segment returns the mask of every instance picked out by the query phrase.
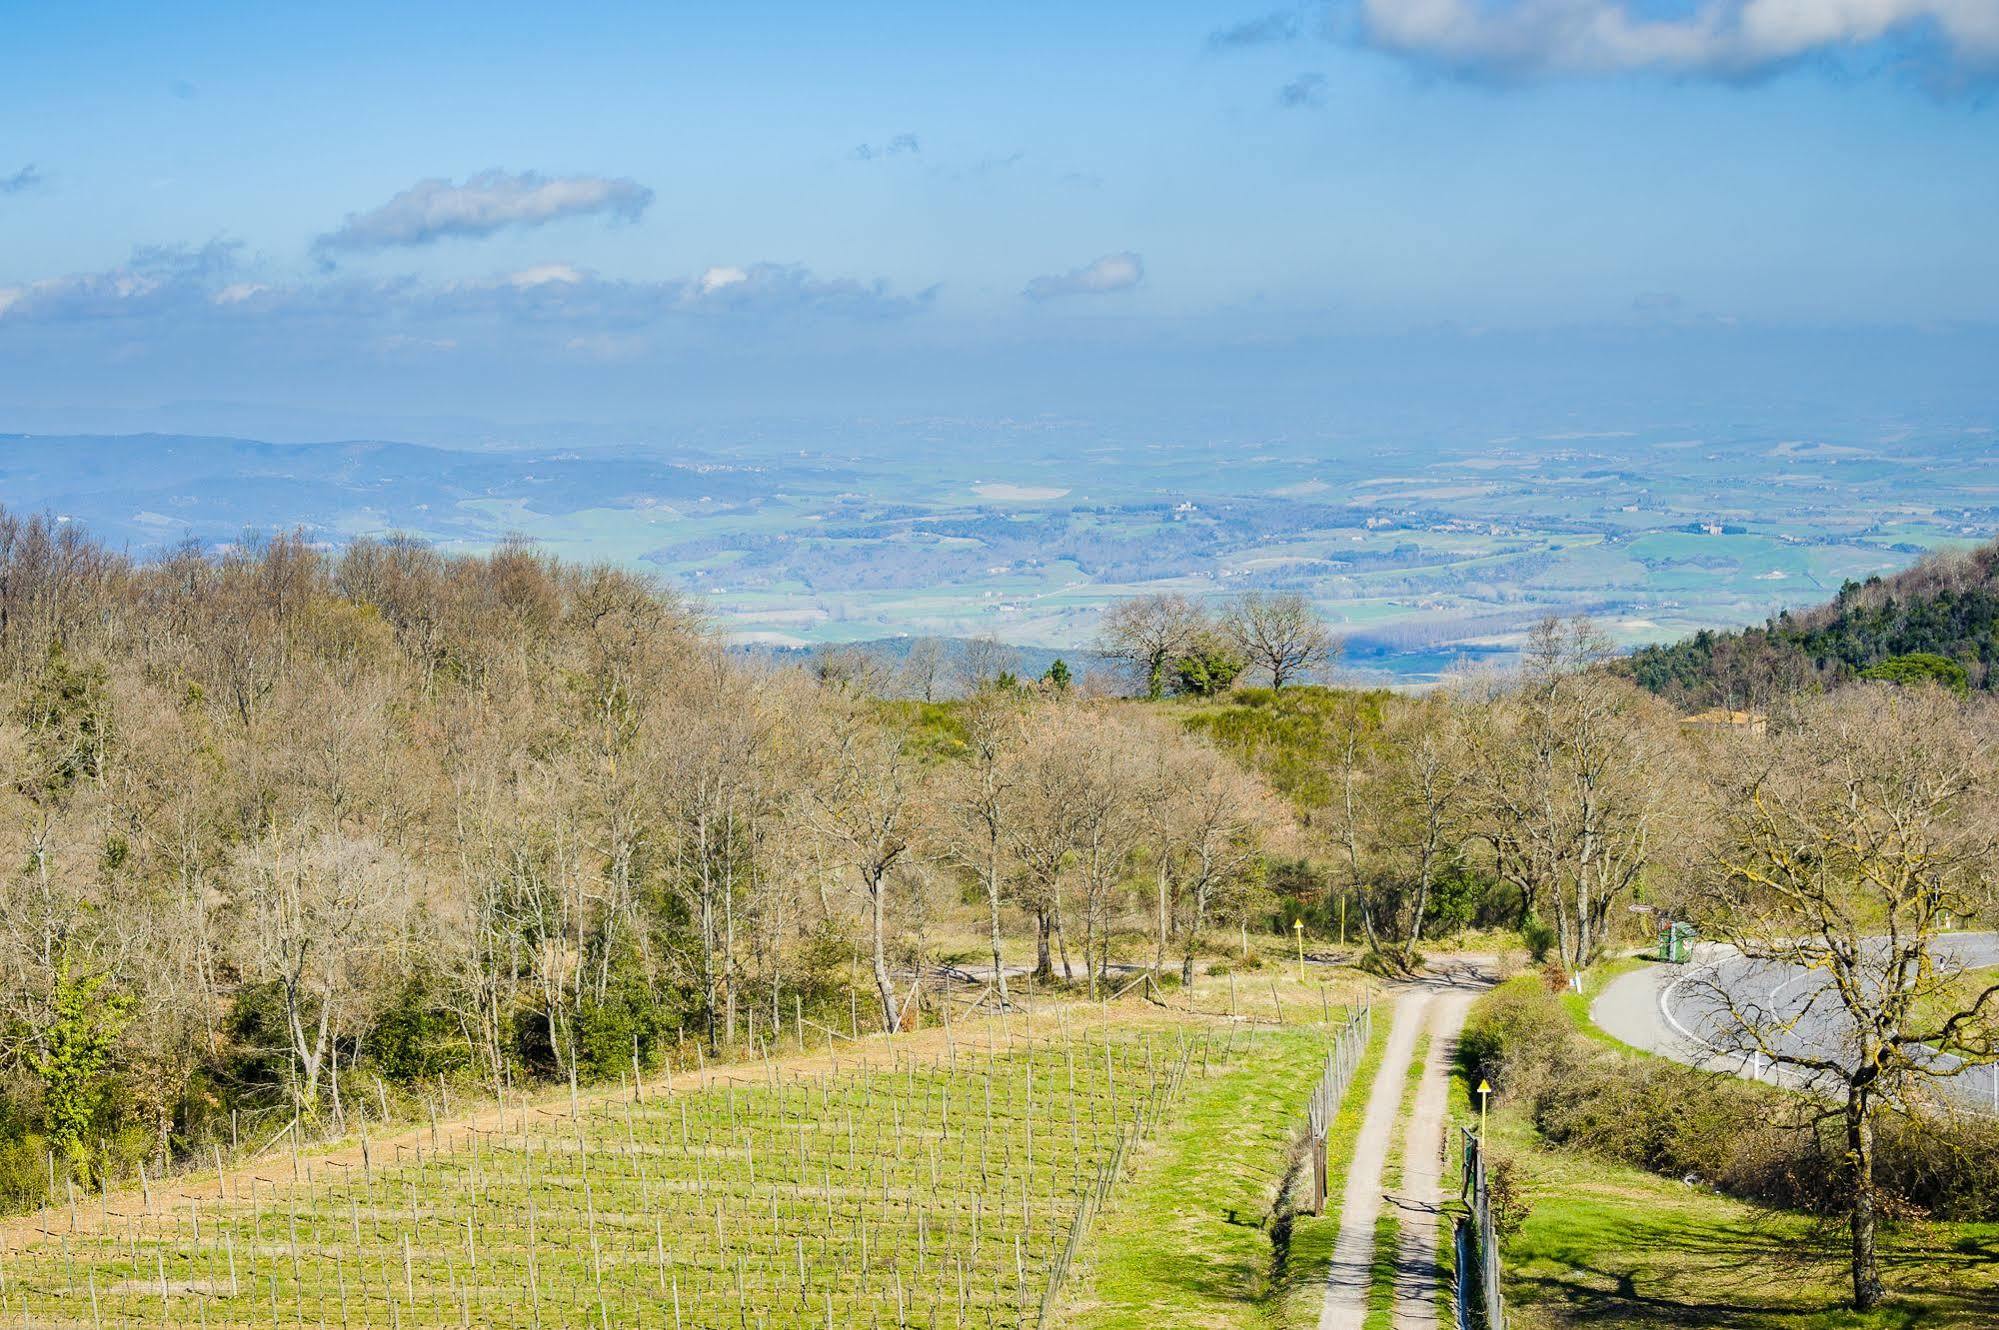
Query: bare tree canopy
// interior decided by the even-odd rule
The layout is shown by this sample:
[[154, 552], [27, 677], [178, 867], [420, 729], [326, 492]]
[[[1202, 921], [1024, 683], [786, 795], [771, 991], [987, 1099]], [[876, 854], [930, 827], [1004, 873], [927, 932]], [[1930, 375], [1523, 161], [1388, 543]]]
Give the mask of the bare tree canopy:
[[1246, 592], [1232, 600], [1223, 614], [1224, 630], [1253, 670], [1265, 674], [1275, 690], [1302, 679], [1311, 679], [1326, 669], [1338, 655], [1340, 646], [1308, 599], [1300, 593]]
[[1782, 1077], [1827, 1101], [1845, 1126], [1853, 1305], [1865, 1310], [1884, 1295], [1875, 1240], [1880, 1205], [1873, 1173], [1875, 1122], [1883, 1112], [1918, 1112], [1934, 1100], [1938, 1084], [1999, 1056], [1990, 1017], [1999, 1009], [1999, 983], [1964, 984], [1964, 965], [1942, 943], [1952, 922], [1991, 917], [1999, 874], [1999, 826], [1994, 819], [1993, 730], [1988, 720], [1942, 690], [1874, 686], [1803, 701], [1762, 740], [1745, 738], [1723, 750], [1708, 815], [1713, 832], [1709, 870], [1694, 902], [1700, 928], [1730, 951], [1705, 982], [1709, 1041], [1775, 1066]]
[[1103, 610], [1096, 635], [1099, 652], [1129, 668], [1142, 681], [1146, 697], [1156, 700], [1165, 694], [1169, 664], [1193, 644], [1201, 632], [1209, 627], [1208, 616], [1198, 603], [1177, 592], [1130, 597], [1112, 603]]

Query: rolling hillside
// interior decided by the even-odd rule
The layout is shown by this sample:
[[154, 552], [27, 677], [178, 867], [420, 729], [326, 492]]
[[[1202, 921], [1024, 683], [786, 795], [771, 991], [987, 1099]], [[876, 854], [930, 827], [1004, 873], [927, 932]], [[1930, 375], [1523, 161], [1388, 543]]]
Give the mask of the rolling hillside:
[[1806, 610], [1781, 612], [1762, 627], [1730, 632], [1702, 632], [1675, 644], [1641, 648], [1623, 666], [1640, 685], [1685, 707], [1755, 705], [1774, 694], [1801, 685], [1834, 686], [1872, 672], [1933, 671], [1947, 683], [1959, 683], [1954, 666], [1963, 669], [1962, 686], [1988, 691], [1999, 684], [1999, 541], [1959, 553], [1934, 555], [1901, 573], [1844, 584], [1833, 600]]

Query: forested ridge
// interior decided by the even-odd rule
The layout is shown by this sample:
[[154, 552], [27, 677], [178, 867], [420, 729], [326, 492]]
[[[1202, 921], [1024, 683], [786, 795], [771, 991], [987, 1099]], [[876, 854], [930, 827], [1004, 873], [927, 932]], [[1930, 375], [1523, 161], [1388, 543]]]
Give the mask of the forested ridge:
[[[866, 662], [778, 666], [732, 655], [664, 585], [620, 568], [569, 566], [515, 542], [482, 557], [448, 557], [409, 539], [364, 540], [330, 551], [283, 534], [132, 561], [63, 522], [0, 515], [0, 734], [9, 770], [0, 804], [0, 1191], [16, 1205], [46, 1196], [54, 1169], [88, 1184], [259, 1143], [280, 1131], [339, 1132], [357, 1115], [412, 1113], [441, 1078], [468, 1088], [616, 1078], [633, 1067], [751, 1048], [800, 1020], [875, 1029], [922, 1021], [943, 976], [1097, 996], [1138, 968], [1171, 986], [1206, 964], [1239, 964], [1249, 931], [1337, 930], [1394, 963], [1437, 934], [1479, 923], [1528, 928], [1573, 966], [1600, 952], [1660, 850], [1661, 798], [1640, 763], [1679, 734], [1638, 690], [1586, 667], [1603, 649], [1587, 624], [1548, 625], [1537, 658], [1541, 688], [1415, 700], [1287, 683], [1326, 655], [1325, 629], [1288, 599], [1247, 597], [1219, 618], [1167, 596], [1127, 604], [1101, 644], [1157, 702], [1113, 697], [1059, 671], [1030, 683], [994, 664], [948, 701], [897, 700]], [[1593, 771], [1591, 801], [1551, 806], [1533, 783], [1571, 765]], [[1272, 687], [1225, 689], [1256, 672]]]
[[1643, 687], [1683, 707], [1763, 707], [1775, 698], [1803, 687], [1831, 688], [1874, 670], [1892, 674], [1914, 670], [1952, 686], [1992, 690], [1999, 682], [1999, 541], [1960, 553], [1934, 554], [1903, 573], [1846, 583], [1831, 601], [1809, 609], [1781, 612], [1762, 627], [1731, 631], [1704, 630], [1678, 643], [1641, 648], [1620, 666]]

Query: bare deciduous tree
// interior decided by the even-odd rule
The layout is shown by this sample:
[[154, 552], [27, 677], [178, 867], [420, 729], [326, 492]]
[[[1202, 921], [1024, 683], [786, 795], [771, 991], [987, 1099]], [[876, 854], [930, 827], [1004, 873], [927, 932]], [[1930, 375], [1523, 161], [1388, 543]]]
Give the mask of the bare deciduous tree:
[[904, 690], [910, 695], [926, 703], [938, 700], [946, 685], [946, 668], [945, 643], [937, 637], [925, 636], [911, 642], [898, 671]]
[[1020, 654], [1017, 649], [990, 634], [980, 634], [964, 641], [959, 650], [958, 671], [967, 691], [976, 692], [998, 684], [1018, 674]]
[[1247, 592], [1235, 598], [1223, 613], [1225, 633], [1253, 669], [1268, 675], [1272, 689], [1282, 689], [1287, 683], [1322, 672], [1337, 656], [1340, 647], [1309, 600], [1300, 593]]
[[1948, 924], [1990, 912], [1999, 875], [1999, 846], [1990, 805], [1995, 783], [1991, 726], [1940, 690], [1880, 687], [1807, 701], [1764, 742], [1746, 736], [1726, 754], [1709, 817], [1716, 831], [1711, 873], [1695, 900], [1702, 932], [1726, 943], [1741, 963], [1715, 969], [1702, 990], [1717, 1017], [1706, 1036], [1786, 1070], [1795, 1082], [1830, 1102], [1843, 1127], [1853, 1306], [1871, 1309], [1885, 1293], [1875, 1241], [1880, 1205], [1874, 1174], [1875, 1123], [1884, 1112], [1917, 1110], [1941, 1081], [1999, 1057], [1989, 1020], [1999, 1005], [1999, 983], [1963, 984], [1964, 964], [1940, 944]]
[[1393, 806], [1386, 819], [1386, 840], [1410, 888], [1405, 936], [1410, 947], [1420, 945], [1433, 891], [1441, 875], [1455, 863], [1465, 835], [1467, 775], [1462, 760], [1457, 711], [1450, 698], [1434, 694], [1400, 711], [1387, 726], [1385, 790]]
[[249, 847], [239, 862], [247, 911], [241, 922], [240, 954], [245, 970], [276, 985], [295, 1075], [290, 1088], [295, 1109], [302, 1117], [315, 1114], [333, 1040], [365, 1019], [377, 994], [383, 956], [412, 906], [408, 867], [371, 840], [297, 825]]
[[1142, 680], [1146, 697], [1156, 699], [1164, 695], [1169, 665], [1208, 625], [1207, 614], [1197, 603], [1184, 595], [1164, 593], [1131, 597], [1114, 602], [1102, 611], [1097, 636], [1098, 649], [1106, 656], [1122, 663]]
[[867, 902], [872, 974], [883, 1013], [884, 1028], [892, 1032], [901, 1029], [900, 1007], [888, 962], [889, 912], [894, 870], [912, 846], [911, 805], [917, 775], [901, 734], [882, 726], [854, 706], [839, 708], [829, 721], [820, 762], [820, 774], [812, 789], [812, 805], [819, 832], [851, 868]]
[[1529, 637], [1520, 678], [1478, 707], [1463, 731], [1470, 770], [1473, 836], [1487, 848], [1493, 873], [1520, 889], [1523, 923], [1544, 907], [1554, 910], [1561, 960], [1572, 970], [1582, 970], [1599, 955], [1612, 909], [1634, 888], [1649, 861], [1662, 803], [1670, 791], [1660, 773], [1671, 769], [1673, 734], [1654, 701], [1597, 666], [1609, 655], [1609, 643], [1588, 619], [1548, 619], [1537, 625]]
[[1016, 812], [1021, 800], [1019, 754], [1026, 722], [1021, 698], [1010, 690], [991, 688], [976, 693], [966, 702], [963, 719], [966, 750], [964, 767], [947, 779], [944, 794], [949, 840], [957, 856], [972, 866], [985, 896], [995, 990], [1002, 1009], [1011, 1004], [1003, 952], [1002, 899], [1010, 866], [1010, 847]]
[[1257, 781], [1232, 762], [1205, 746], [1189, 745], [1180, 759], [1181, 783], [1175, 799], [1179, 848], [1185, 862], [1181, 876], [1188, 914], [1181, 974], [1183, 986], [1192, 985], [1196, 958], [1206, 930], [1219, 907], [1242, 907], [1261, 860], [1266, 837], [1276, 817], [1273, 806]]

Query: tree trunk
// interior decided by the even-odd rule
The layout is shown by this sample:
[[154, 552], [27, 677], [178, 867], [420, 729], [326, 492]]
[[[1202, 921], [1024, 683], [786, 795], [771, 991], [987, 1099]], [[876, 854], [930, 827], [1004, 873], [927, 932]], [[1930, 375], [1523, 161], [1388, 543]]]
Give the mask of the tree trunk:
[[1037, 982], [1046, 983], [1053, 980], [1053, 970], [1051, 944], [1052, 922], [1051, 912], [1046, 908], [1039, 908], [1035, 911], [1036, 927], [1036, 963], [1033, 977]]
[[1850, 1212], [1852, 1307], [1863, 1312], [1878, 1306], [1884, 1295], [1884, 1286], [1879, 1273], [1876, 1245], [1877, 1220], [1873, 1157], [1874, 1133], [1867, 1091], [1864, 1087], [1850, 1089], [1845, 1113], [1849, 1167], [1851, 1171], [1852, 1198]]
[[1433, 872], [1432, 867], [1433, 855], [1427, 848], [1423, 854], [1419, 874], [1418, 889], [1410, 931], [1410, 947], [1412, 951], [1420, 944], [1432, 883]]
[[1186, 947], [1182, 964], [1182, 987], [1191, 993], [1194, 977], [1196, 957], [1202, 932], [1204, 928], [1207, 903], [1207, 884], [1203, 881], [1195, 884], [1193, 917], [1186, 935]]
[[872, 965], [875, 982], [884, 1013], [884, 1029], [893, 1034], [899, 1029], [899, 1016], [893, 984], [886, 962], [885, 929], [885, 884], [879, 876], [871, 876], [868, 887], [872, 910]]
[[1052, 926], [1057, 954], [1062, 966], [1064, 983], [1073, 983], [1073, 970], [1066, 950], [1066, 935], [1063, 925], [1058, 898], [1056, 906], [1052, 914]]
[[996, 837], [989, 847], [986, 882], [989, 911], [990, 943], [994, 967], [994, 984], [1001, 1009], [1007, 1009], [1010, 1004], [1002, 950], [1002, 931], [999, 851]]

